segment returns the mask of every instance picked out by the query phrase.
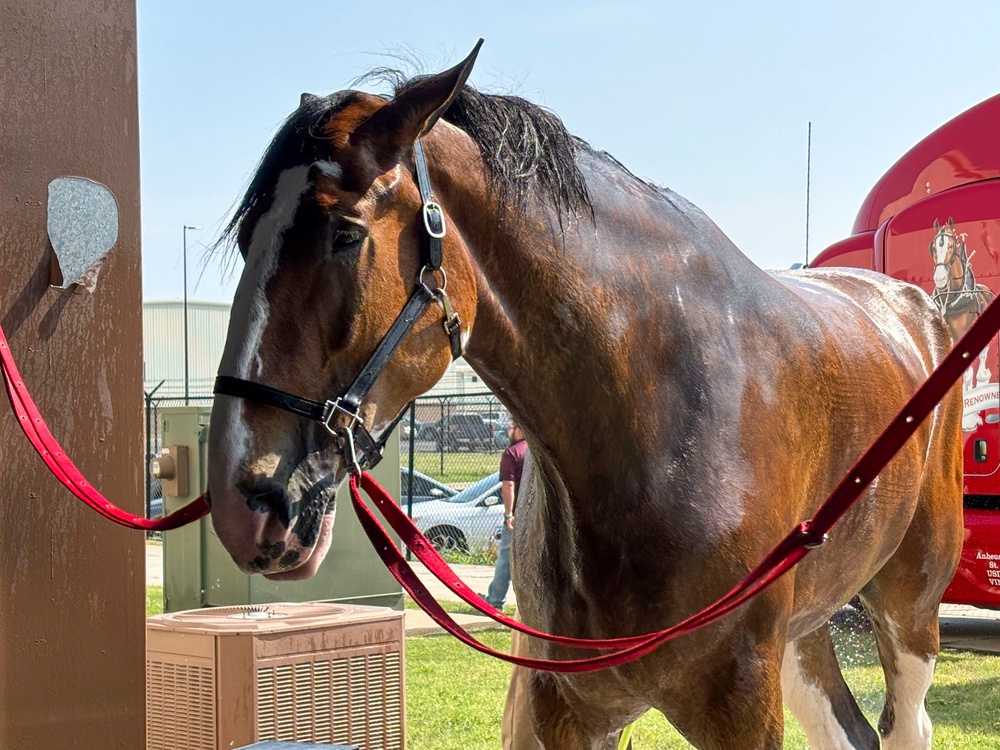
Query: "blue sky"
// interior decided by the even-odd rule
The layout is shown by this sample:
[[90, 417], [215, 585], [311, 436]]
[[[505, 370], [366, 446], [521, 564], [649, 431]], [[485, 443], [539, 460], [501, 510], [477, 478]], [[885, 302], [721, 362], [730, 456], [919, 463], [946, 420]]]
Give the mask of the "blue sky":
[[182, 225], [203, 225], [204, 231], [188, 233], [189, 293], [192, 299], [231, 300], [237, 277], [203, 251], [215, 238], [275, 129], [296, 106], [301, 91], [324, 94], [349, 87], [358, 76], [377, 65], [395, 65], [400, 54], [416, 57], [425, 73], [443, 69], [463, 58], [481, 35], [486, 40], [471, 82], [484, 91], [516, 93], [554, 110], [574, 133], [613, 155], [640, 176], [673, 189], [703, 208], [750, 258], [765, 268], [784, 268], [804, 258], [807, 122], [812, 121], [810, 255], [848, 234], [860, 204], [878, 178], [917, 141], [960, 112], [1000, 91], [1000, 56], [996, 49], [1000, 3], [992, 2], [705, 2], [696, 3], [618, 2], [305, 2], [138, 0], [139, 99], [141, 138], [144, 293], [147, 299], [179, 298], [182, 293]]

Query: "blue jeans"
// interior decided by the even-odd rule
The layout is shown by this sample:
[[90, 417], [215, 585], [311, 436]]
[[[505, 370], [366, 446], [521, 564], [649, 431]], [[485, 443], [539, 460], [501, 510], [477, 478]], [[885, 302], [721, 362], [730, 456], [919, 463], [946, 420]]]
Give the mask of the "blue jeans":
[[487, 603], [499, 610], [503, 607], [511, 583], [510, 570], [510, 550], [512, 533], [505, 522], [501, 531], [497, 560], [495, 564], [494, 578], [490, 585], [486, 598]]

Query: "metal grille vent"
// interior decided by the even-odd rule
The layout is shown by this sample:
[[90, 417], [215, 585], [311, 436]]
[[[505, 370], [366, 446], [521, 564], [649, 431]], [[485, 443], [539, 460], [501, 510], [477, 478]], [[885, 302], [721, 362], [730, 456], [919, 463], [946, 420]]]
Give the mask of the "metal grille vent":
[[258, 712], [258, 739], [263, 740], [303, 741], [356, 744], [368, 750], [402, 750], [403, 721], [401, 660], [399, 651], [386, 654], [372, 654], [263, 668], [257, 670]]
[[229, 750], [268, 740], [356, 745], [367, 750], [404, 750], [403, 614], [384, 608], [314, 602], [301, 604], [283, 603], [186, 611], [155, 616], [147, 620], [148, 750]]
[[[239, 606], [219, 607], [211, 609], [211, 616], [215, 619], [256, 620], [266, 620], [289, 617], [289, 613], [284, 611], [277, 607], [265, 605], [237, 605]], [[199, 619], [205, 620], [206, 615], [200, 615]], [[184, 612], [177, 616], [183, 618]]]
[[168, 663], [146, 660], [147, 711], [147, 750], [200, 750], [216, 747], [215, 687], [214, 670], [207, 667]]

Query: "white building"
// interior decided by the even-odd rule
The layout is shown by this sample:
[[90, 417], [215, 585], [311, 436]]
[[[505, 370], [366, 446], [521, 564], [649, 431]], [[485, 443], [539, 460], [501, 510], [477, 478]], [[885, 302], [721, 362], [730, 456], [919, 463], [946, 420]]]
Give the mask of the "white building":
[[[181, 300], [145, 301], [143, 305], [144, 387], [147, 394], [156, 389], [156, 397], [183, 398], [185, 390], [184, 324], [184, 308], [182, 299]], [[188, 391], [192, 398], [210, 398], [227, 333], [231, 306], [228, 302], [188, 301]]]
[[[183, 398], [185, 390], [183, 300], [178, 300], [144, 301], [143, 310], [144, 369], [144, 387], [147, 394], [156, 389], [156, 397]], [[198, 399], [210, 398], [227, 334], [231, 305], [227, 302], [188, 301], [188, 389], [190, 397]], [[471, 394], [486, 393], [487, 389], [473, 370], [462, 358], [451, 364], [439, 383], [430, 391], [430, 395]]]

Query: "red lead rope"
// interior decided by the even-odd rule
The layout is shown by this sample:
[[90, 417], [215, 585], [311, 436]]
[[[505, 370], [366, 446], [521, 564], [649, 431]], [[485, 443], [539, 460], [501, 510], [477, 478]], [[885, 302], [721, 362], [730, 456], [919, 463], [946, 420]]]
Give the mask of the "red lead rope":
[[[369, 475], [350, 476], [351, 498], [363, 527], [378, 555], [405, 590], [440, 626], [475, 649], [520, 666], [549, 671], [586, 672], [619, 665], [641, 657], [671, 639], [719, 619], [771, 584], [823, 541], [826, 535], [914, 432], [1000, 328], [1000, 308], [994, 300], [824, 502], [812, 520], [799, 523], [748, 576], [718, 601], [668, 629], [643, 635], [612, 639], [585, 639], [541, 633], [495, 611], [459, 579], [401, 509]], [[28, 393], [14, 363], [5, 335], [0, 327], [0, 363], [7, 393], [22, 430], [52, 473], [77, 497], [107, 518], [127, 527], [151, 530], [170, 530], [207, 515], [209, 510], [205, 495], [166, 517], [154, 521], [120, 511], [85, 480], [51, 434]], [[465, 602], [504, 625], [563, 646], [612, 651], [607, 654], [586, 659], [556, 660], [524, 658], [494, 651], [470, 637], [431, 596], [360, 495], [359, 482], [403, 541], [437, 578]]]
[[153, 520], [122, 511], [89, 484], [52, 435], [31, 398], [15, 365], [4, 332], [0, 327], [0, 365], [8, 397], [22, 430], [47, 467], [71, 493], [106, 518], [129, 528], [149, 530], [170, 530], [205, 516], [210, 510], [204, 495], [165, 517]]
[[[821, 545], [832, 528], [896, 454], [1000, 328], [1000, 308], [994, 300], [821, 505], [812, 520], [799, 523], [748, 576], [714, 604], [663, 631], [616, 639], [580, 639], [539, 632], [497, 612], [462, 582], [401, 509], [368, 474], [350, 477], [351, 498], [366, 534], [389, 571], [425, 612], [444, 629], [474, 649], [515, 664], [535, 669], [562, 672], [586, 672], [619, 665], [641, 657], [667, 641], [719, 619], [774, 582], [815, 547]], [[612, 653], [586, 659], [550, 660], [517, 657], [490, 649], [473, 638], [444, 611], [421, 582], [380, 523], [364, 503], [359, 492], [359, 482], [403, 542], [436, 577], [465, 602], [491, 618], [518, 631], [565, 646], [606, 650]]]

